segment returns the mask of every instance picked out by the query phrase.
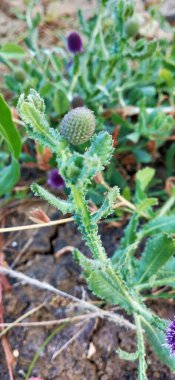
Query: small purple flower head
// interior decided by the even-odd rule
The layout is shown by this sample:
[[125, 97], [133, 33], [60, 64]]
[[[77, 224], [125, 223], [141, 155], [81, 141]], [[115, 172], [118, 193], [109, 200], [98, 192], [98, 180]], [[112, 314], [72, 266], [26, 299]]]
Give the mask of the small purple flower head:
[[166, 338], [167, 346], [168, 346], [170, 350], [172, 355], [175, 355], [175, 317], [174, 320], [169, 323], [166, 333]]
[[56, 189], [61, 189], [64, 185], [64, 181], [60, 174], [59, 173], [57, 169], [53, 169], [49, 172], [49, 176], [47, 182], [50, 186], [51, 188]]
[[67, 39], [67, 43], [69, 51], [74, 54], [79, 53], [83, 51], [83, 44], [82, 39], [78, 32], [71, 32], [68, 37]]

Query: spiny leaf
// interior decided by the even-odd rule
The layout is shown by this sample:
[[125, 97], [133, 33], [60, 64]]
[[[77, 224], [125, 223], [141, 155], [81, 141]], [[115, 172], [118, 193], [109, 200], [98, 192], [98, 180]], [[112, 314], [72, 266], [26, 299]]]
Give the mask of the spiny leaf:
[[[45, 146], [48, 146], [59, 155], [61, 148], [62, 144], [62, 140], [60, 134], [56, 131], [53, 130], [53, 128], [49, 128], [49, 125], [45, 113], [45, 106], [44, 101], [35, 90], [31, 89], [28, 96], [25, 98], [24, 94], [21, 95], [18, 102], [18, 110], [20, 115], [22, 119], [28, 126], [26, 127], [31, 137], [33, 137], [41, 142], [41, 144], [43, 140]], [[66, 142], [65, 145], [66, 147]]]
[[137, 284], [139, 284], [145, 281], [150, 279], [151, 276], [156, 274], [161, 267], [166, 263], [175, 252], [175, 240], [172, 239], [172, 237], [165, 235], [159, 235], [148, 240], [145, 250], [141, 259], [140, 264], [138, 270], [136, 274], [136, 280]]
[[136, 328], [137, 333], [137, 337], [138, 345], [137, 343], [138, 351], [139, 362], [138, 373], [138, 380], [148, 380], [146, 373], [147, 365], [145, 358], [146, 356], [144, 340], [142, 328], [141, 324], [141, 320], [140, 316], [136, 315], [135, 314]]
[[60, 199], [56, 197], [40, 186], [38, 184], [34, 183], [31, 186], [31, 190], [33, 191], [36, 196], [40, 196], [41, 198], [45, 200], [53, 206], [59, 210], [64, 214], [69, 213], [72, 211], [72, 205], [68, 202]]
[[31, 139], [35, 139], [34, 140], [39, 142], [43, 147], [47, 147], [53, 152], [57, 151], [56, 150], [55, 143], [53, 145], [53, 142], [49, 141], [48, 140], [45, 135], [37, 132], [33, 131], [33, 129], [26, 125], [26, 130], [28, 134], [28, 135]]
[[95, 153], [93, 157], [88, 157], [84, 158], [83, 156], [83, 163], [82, 168], [77, 179], [77, 185], [81, 187], [79, 188], [85, 187], [90, 183], [91, 183], [92, 178], [94, 177], [96, 173], [102, 170], [103, 170], [103, 168], [101, 164], [101, 160], [99, 156], [96, 154]]
[[106, 132], [101, 132], [97, 135], [94, 135], [91, 140], [91, 145], [90, 147], [85, 154], [85, 158], [88, 157], [92, 157], [95, 155], [96, 155], [100, 158], [101, 162], [101, 165], [104, 166], [108, 164], [111, 158], [113, 151], [113, 144], [111, 135], [110, 135]]
[[114, 282], [111, 276], [110, 269], [110, 263], [107, 259], [104, 261], [87, 259], [77, 248], [74, 252], [74, 257], [78, 260], [79, 264], [83, 267], [85, 277], [87, 281], [88, 285], [92, 292], [100, 298], [105, 300], [108, 304], [118, 304], [126, 306], [126, 302], [120, 291], [117, 286]]
[[133, 59], [144, 59], [150, 57], [156, 50], [157, 45], [157, 41], [154, 40], [149, 42], [143, 39], [139, 39], [136, 43], [135, 46], [126, 50], [125, 57], [129, 57]]
[[45, 117], [43, 112], [38, 108], [36, 108], [36, 106], [34, 102], [32, 102], [30, 103], [28, 99], [26, 100], [25, 101], [24, 95], [21, 95], [18, 102], [18, 107], [19, 113], [23, 121], [28, 124], [36, 131], [40, 133], [44, 134], [49, 131], [48, 130], [49, 125]]
[[105, 218], [113, 212], [113, 207], [119, 194], [119, 188], [116, 186], [115, 186], [108, 192], [104, 201], [102, 205], [99, 210], [92, 215], [92, 218], [93, 222], [97, 222], [99, 220], [103, 218]]
[[86, 279], [89, 287], [92, 292], [100, 298], [105, 300], [108, 304], [119, 304], [124, 307], [126, 308], [127, 304], [125, 298], [122, 294], [120, 290], [118, 290], [117, 286], [111, 279], [110, 275], [109, 275], [106, 270], [105, 272], [100, 270], [93, 270]]

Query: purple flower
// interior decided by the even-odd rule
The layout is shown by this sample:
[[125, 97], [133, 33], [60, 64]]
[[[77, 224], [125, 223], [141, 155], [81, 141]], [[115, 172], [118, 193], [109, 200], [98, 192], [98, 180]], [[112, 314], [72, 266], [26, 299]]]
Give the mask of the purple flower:
[[83, 44], [80, 34], [76, 32], [71, 32], [73, 33], [70, 33], [67, 39], [67, 43], [69, 51], [74, 54], [78, 53], [83, 51]]
[[51, 188], [56, 189], [61, 189], [64, 185], [64, 181], [60, 174], [59, 173], [57, 169], [54, 169], [50, 171], [49, 174], [47, 182], [50, 186]]
[[174, 320], [169, 323], [166, 333], [166, 341], [168, 346], [170, 350], [172, 355], [175, 355], [175, 317]]

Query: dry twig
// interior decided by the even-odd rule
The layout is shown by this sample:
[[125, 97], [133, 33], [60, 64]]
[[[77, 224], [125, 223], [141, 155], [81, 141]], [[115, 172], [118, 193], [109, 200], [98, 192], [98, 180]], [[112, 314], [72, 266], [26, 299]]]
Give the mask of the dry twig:
[[123, 317], [111, 312], [105, 311], [101, 309], [89, 302], [80, 299], [65, 292], [60, 290], [49, 284], [32, 278], [14, 270], [8, 268], [0, 267], [0, 273], [4, 274], [17, 279], [22, 282], [41, 289], [49, 291], [58, 295], [62, 297], [67, 298], [79, 305], [82, 309], [86, 309], [87, 311], [96, 312], [98, 317], [102, 318], [103, 319], [105, 318], [114, 322], [118, 325], [121, 326], [135, 330], [135, 326], [130, 322], [128, 321]]

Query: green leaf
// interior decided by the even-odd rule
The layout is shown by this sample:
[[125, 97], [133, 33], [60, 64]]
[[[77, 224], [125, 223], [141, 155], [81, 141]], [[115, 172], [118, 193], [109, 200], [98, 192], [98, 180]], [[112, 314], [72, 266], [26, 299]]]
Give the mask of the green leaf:
[[146, 167], [146, 168], [139, 170], [136, 175], [136, 183], [139, 183], [141, 190], [145, 191], [148, 186], [153, 178], [155, 174], [155, 170], [154, 169], [150, 167]]
[[137, 346], [139, 362], [138, 373], [138, 380], [148, 380], [146, 372], [147, 367], [146, 358], [145, 360], [146, 355], [145, 348], [143, 332], [141, 324], [141, 318], [139, 315], [135, 315], [136, 328], [137, 336]]
[[107, 273], [103, 272], [100, 270], [93, 270], [86, 279], [89, 287], [92, 292], [100, 298], [105, 300], [108, 304], [118, 304], [122, 305], [126, 303], [125, 302], [120, 292], [117, 288], [117, 286], [112, 283], [111, 285], [111, 280]]
[[30, 125], [30, 126], [34, 131], [42, 134], [45, 135], [48, 133], [49, 127], [46, 117], [44, 113], [45, 111], [45, 107], [43, 99], [41, 99], [39, 95], [35, 90], [31, 89], [29, 94], [25, 100], [25, 98], [24, 94], [21, 95], [18, 101], [18, 110], [20, 115], [22, 119], [25, 123]]
[[0, 171], [0, 196], [2, 196], [10, 192], [14, 185], [18, 182], [20, 175], [20, 167], [18, 161], [15, 159], [13, 159], [11, 164]]
[[134, 352], [135, 353], [130, 353], [121, 349], [120, 347], [119, 349], [117, 349], [116, 353], [118, 354], [120, 359], [130, 361], [134, 361], [138, 359], [138, 351]]
[[143, 211], [147, 211], [151, 206], [153, 206], [157, 205], [157, 199], [155, 198], [145, 198], [144, 200], [140, 202], [137, 206], [137, 212], [140, 214], [142, 214]]
[[175, 362], [174, 358], [170, 356], [170, 352], [168, 348], [166, 346], [166, 342], [165, 333], [164, 333], [159, 329], [151, 325], [148, 321], [144, 320], [142, 320], [142, 325], [144, 329], [149, 343], [159, 358], [165, 365], [169, 366], [174, 373], [175, 369]]
[[110, 215], [113, 211], [113, 207], [119, 194], [119, 188], [116, 186], [109, 190], [102, 205], [97, 212], [95, 212], [92, 216], [92, 220], [95, 222], [103, 218], [105, 218]]
[[155, 40], [148, 42], [148, 41], [144, 39], [140, 39], [136, 42], [135, 46], [130, 47], [127, 52], [127, 49], [125, 55], [125, 56], [134, 59], [139, 59], [141, 60], [149, 57], [153, 55], [153, 53], [155, 53], [157, 45], [157, 41]]
[[54, 96], [53, 103], [55, 110], [59, 116], [62, 115], [63, 115], [69, 110], [70, 104], [67, 98], [66, 94], [62, 89], [59, 89], [55, 92]]
[[59, 197], [56, 197], [40, 186], [38, 184], [34, 183], [31, 186], [31, 190], [33, 191], [35, 195], [40, 197], [45, 200], [50, 204], [59, 210], [64, 214], [69, 213], [72, 211], [72, 207], [71, 203], [68, 202], [58, 198]]
[[79, 264], [83, 267], [84, 271], [84, 275], [86, 279], [88, 286], [93, 293], [100, 298], [105, 300], [108, 304], [118, 304], [122, 305], [126, 308], [127, 303], [125, 299], [117, 285], [112, 278], [109, 266], [109, 260], [104, 261], [87, 259], [77, 248], [74, 252], [74, 257], [78, 260]]
[[19, 158], [19, 156], [21, 152], [21, 147], [22, 145], [20, 136], [18, 131], [13, 122], [10, 110], [2, 95], [0, 95], [0, 132], [7, 143], [11, 152], [15, 158]]
[[173, 145], [172, 143], [168, 149], [167, 149], [165, 161], [166, 163], [166, 176], [168, 177], [173, 176], [174, 169], [175, 163], [175, 143], [173, 143]]
[[23, 121], [27, 124], [26, 128], [29, 135], [35, 139], [41, 142], [42, 145], [50, 147], [52, 151], [56, 151], [58, 157], [63, 148], [63, 144], [65, 149], [65, 142], [61, 139], [60, 135], [57, 131], [52, 128], [50, 128], [45, 114], [45, 106], [44, 101], [34, 89], [30, 89], [29, 95], [25, 98], [24, 94], [21, 95], [18, 102], [18, 110], [21, 117]]
[[155, 237], [148, 240], [145, 250], [141, 259], [140, 264], [138, 270], [136, 274], [136, 280], [137, 284], [139, 284], [150, 279], [151, 276], [156, 275], [156, 274], [160, 269], [170, 258], [175, 252], [175, 240], [173, 240], [171, 236], [165, 235], [159, 234], [161, 235], [155, 236]]
[[[169, 285], [171, 282], [171, 286], [175, 287], [175, 257], [172, 257], [161, 269], [158, 273], [157, 278], [163, 281], [165, 280]], [[165, 283], [166, 285], [166, 282]]]
[[23, 58], [25, 54], [25, 50], [20, 46], [16, 44], [11, 44], [10, 43], [3, 45], [0, 49], [0, 56], [7, 59], [18, 59]]
[[[85, 190], [86, 185], [90, 183], [92, 179], [96, 174], [96, 173], [101, 171], [102, 169], [103, 171], [103, 166], [101, 165], [101, 161], [99, 157], [95, 154], [91, 157], [89, 156], [85, 158], [86, 157], [82, 156], [83, 158], [82, 164], [82, 168], [77, 179], [77, 185], [79, 185], [81, 189], [83, 185], [84, 188]], [[75, 154], [74, 155], [75, 157]]]
[[91, 145], [90, 147], [85, 154], [85, 158], [88, 157], [92, 157], [95, 155], [100, 159], [102, 167], [108, 164], [111, 158], [113, 151], [113, 145], [112, 136], [110, 135], [106, 132], [101, 132], [97, 135], [94, 135], [91, 140]]
[[173, 215], [169, 215], [171, 216], [166, 216], [158, 217], [145, 224], [140, 234], [147, 235], [153, 234], [158, 232], [173, 233], [175, 232], [175, 216]]
[[[117, 259], [119, 259], [122, 264], [125, 257], [128, 252], [128, 248], [133, 247], [133, 243], [137, 240], [137, 233], [138, 219], [138, 215], [133, 215], [133, 216], [130, 220], [126, 228], [125, 227], [124, 235], [121, 240], [119, 248], [114, 254], [112, 258], [112, 262], [116, 262]], [[132, 248], [131, 249], [132, 252]]]

